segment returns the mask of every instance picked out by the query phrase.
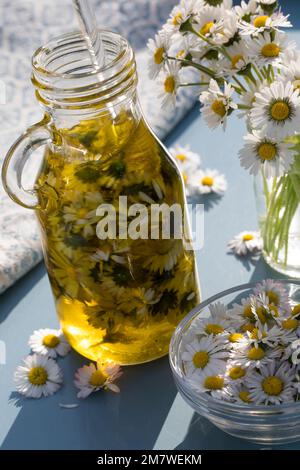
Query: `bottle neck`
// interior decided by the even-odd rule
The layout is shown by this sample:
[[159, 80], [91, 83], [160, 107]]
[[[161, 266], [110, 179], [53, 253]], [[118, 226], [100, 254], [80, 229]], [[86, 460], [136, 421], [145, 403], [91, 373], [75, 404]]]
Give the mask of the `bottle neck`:
[[37, 50], [33, 57], [32, 66], [32, 82], [36, 90], [36, 96], [47, 114], [60, 126], [68, 127], [80, 121], [108, 115], [114, 118], [122, 111], [127, 111], [138, 118], [140, 114], [137, 98], [137, 76], [135, 59], [133, 51], [127, 41], [119, 35], [108, 31], [101, 31], [106, 57], [106, 65], [98, 71], [94, 69], [83, 38], [79, 32], [72, 33], [63, 35], [51, 41], [46, 45]]

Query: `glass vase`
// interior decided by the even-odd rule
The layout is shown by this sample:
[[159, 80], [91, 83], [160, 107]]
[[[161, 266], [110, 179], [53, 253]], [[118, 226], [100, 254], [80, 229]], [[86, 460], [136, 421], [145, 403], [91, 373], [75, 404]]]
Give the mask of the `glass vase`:
[[275, 270], [287, 276], [300, 279], [300, 173], [297, 172], [297, 165], [295, 164], [292, 170], [281, 177], [273, 178], [266, 178], [263, 173], [255, 177], [255, 190], [259, 220], [259, 224], [263, 240], [263, 255], [266, 262]]

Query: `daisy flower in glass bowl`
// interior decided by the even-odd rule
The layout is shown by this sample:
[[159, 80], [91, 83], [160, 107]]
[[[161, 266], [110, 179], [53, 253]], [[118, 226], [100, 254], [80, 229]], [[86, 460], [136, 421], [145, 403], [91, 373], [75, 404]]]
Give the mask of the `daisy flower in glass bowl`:
[[84, 398], [88, 397], [92, 393], [101, 390], [101, 389], [108, 390], [118, 393], [120, 391], [118, 386], [115, 384], [113, 382], [122, 375], [122, 372], [119, 365], [114, 364], [110, 363], [102, 365], [98, 364], [91, 363], [88, 365], [86, 365], [81, 368], [79, 368], [75, 374], [75, 378], [74, 382], [75, 386], [79, 389], [77, 396], [79, 398]]
[[190, 378], [203, 375], [217, 375], [224, 372], [224, 358], [228, 357], [228, 353], [223, 339], [212, 335], [202, 337], [184, 345], [183, 344], [182, 357], [185, 372], [187, 377]]
[[263, 242], [260, 233], [256, 231], [243, 231], [234, 237], [228, 244], [228, 249], [236, 255], [239, 256], [245, 256], [248, 254], [257, 254], [261, 252], [263, 246]]
[[253, 62], [262, 67], [269, 65], [275, 66], [280, 64], [282, 58], [287, 50], [296, 48], [296, 44], [293, 42], [289, 42], [285, 34], [281, 32], [272, 33], [266, 32], [252, 38], [252, 35], [247, 42], [248, 52], [249, 56], [253, 59]]
[[165, 64], [167, 54], [171, 43], [170, 38], [170, 34], [165, 30], [161, 30], [156, 34], [154, 39], [149, 39], [147, 46], [149, 50], [150, 54], [150, 58], [148, 64], [149, 76], [151, 79], [155, 79], [159, 73], [163, 68]]
[[63, 357], [67, 355], [71, 349], [70, 345], [63, 334], [62, 330], [48, 329], [41, 329], [37, 330], [30, 336], [28, 344], [33, 352], [48, 357], [55, 358], [59, 356]]
[[260, 368], [260, 372], [254, 371], [245, 379], [245, 384], [249, 390], [250, 394], [249, 397], [256, 404], [273, 404], [288, 403], [294, 401], [294, 396], [296, 391], [292, 383], [295, 373], [293, 369], [286, 363], [281, 363], [273, 362]]
[[199, 393], [209, 392], [212, 397], [216, 399], [224, 399], [227, 395], [227, 385], [226, 378], [224, 374], [218, 374], [214, 375], [206, 374], [201, 374], [203, 375], [193, 377], [190, 381], [192, 388]]
[[190, 189], [193, 194], [206, 194], [213, 193], [221, 195], [226, 191], [227, 187], [227, 182], [224, 175], [215, 170], [210, 169], [202, 170], [199, 169], [191, 175], [189, 181], [189, 185]]
[[283, 306], [288, 309], [289, 303], [289, 297], [288, 293], [282, 283], [278, 281], [271, 279], [266, 279], [259, 283], [258, 283], [254, 289], [254, 295], [258, 296], [263, 293], [267, 296], [269, 304], [273, 304], [277, 306]]
[[258, 131], [254, 130], [244, 137], [245, 145], [239, 152], [239, 157], [242, 168], [249, 170], [250, 174], [257, 175], [261, 170], [262, 167], [266, 178], [280, 176], [289, 170], [294, 159], [293, 153], [288, 151], [289, 145], [276, 135], [272, 137], [268, 137], [264, 131]]
[[234, 381], [236, 382], [231, 381], [228, 385], [227, 389], [228, 393], [228, 397], [231, 397], [231, 401], [244, 405], [246, 404], [250, 404], [252, 401], [250, 397], [250, 393], [247, 387], [245, 386], [244, 381]]
[[277, 132], [282, 138], [293, 134], [299, 129], [300, 107], [300, 98], [298, 90], [295, 90], [291, 82], [284, 83], [279, 81], [275, 81], [271, 85], [260, 90], [255, 96], [255, 101], [252, 109], [250, 113], [250, 117], [251, 123], [254, 129], [263, 129], [265, 133], [273, 135]]
[[29, 356], [23, 360], [23, 364], [17, 367], [14, 375], [14, 379], [17, 391], [22, 395], [32, 398], [39, 398], [43, 396], [47, 397], [47, 396], [52, 395], [60, 388], [62, 381], [62, 371], [54, 360], [40, 355], [35, 354]]
[[216, 80], [212, 79], [210, 83], [208, 91], [202, 92], [200, 96], [200, 102], [203, 106], [202, 111], [204, 118], [208, 126], [213, 129], [222, 124], [224, 129], [226, 128], [226, 121], [229, 114], [235, 109], [237, 109], [237, 105], [233, 101], [232, 96], [234, 92], [234, 88], [226, 82], [224, 86], [224, 90], [222, 91], [219, 86]]
[[280, 349], [267, 349], [262, 345], [254, 346], [249, 340], [248, 343], [244, 342], [240, 345], [238, 344], [234, 345], [234, 347], [230, 352], [229, 356], [232, 361], [247, 369], [251, 369], [255, 368], [259, 369], [263, 366], [268, 364], [274, 362], [274, 360], [280, 357], [281, 353]]
[[171, 108], [176, 105], [176, 98], [178, 89], [180, 85], [180, 74], [181, 66], [177, 62], [171, 61], [173, 62], [168, 62], [166, 69], [162, 73], [159, 78], [159, 88], [160, 88], [158, 96], [160, 100], [161, 99], [163, 107]]

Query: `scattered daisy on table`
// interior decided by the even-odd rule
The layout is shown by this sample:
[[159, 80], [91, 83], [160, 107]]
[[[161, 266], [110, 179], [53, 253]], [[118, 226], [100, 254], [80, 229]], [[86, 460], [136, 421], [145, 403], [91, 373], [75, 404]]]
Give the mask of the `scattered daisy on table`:
[[263, 246], [263, 242], [260, 233], [256, 231], [243, 231], [234, 237], [228, 244], [228, 249], [233, 253], [238, 256], [245, 256], [249, 254], [255, 255], [261, 252]]
[[34, 333], [30, 336], [28, 344], [33, 352], [48, 357], [55, 358], [58, 356], [64, 357], [70, 352], [71, 348], [62, 331], [63, 330], [47, 329], [48, 328], [34, 331]]
[[22, 364], [17, 367], [14, 375], [14, 379], [17, 391], [26, 397], [33, 398], [39, 398], [43, 396], [47, 397], [58, 391], [62, 383], [63, 377], [61, 369], [54, 360], [45, 356], [35, 354], [29, 356], [24, 359]]

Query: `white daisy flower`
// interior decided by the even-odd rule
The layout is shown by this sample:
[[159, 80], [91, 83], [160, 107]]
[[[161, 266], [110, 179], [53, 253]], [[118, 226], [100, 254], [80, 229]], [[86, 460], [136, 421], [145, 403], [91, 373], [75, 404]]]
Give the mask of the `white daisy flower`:
[[243, 231], [234, 237], [228, 244], [229, 250], [238, 256], [244, 256], [250, 253], [255, 254], [259, 253], [262, 249], [263, 243], [261, 236], [259, 232], [251, 231]]
[[14, 379], [17, 391], [24, 396], [32, 398], [39, 398], [43, 396], [47, 397], [47, 396], [52, 395], [60, 388], [62, 381], [62, 371], [54, 360], [47, 357], [35, 354], [29, 356], [23, 360], [23, 364], [17, 367], [14, 375]]
[[204, 194], [215, 193], [221, 195], [226, 191], [227, 187], [227, 183], [224, 175], [219, 173], [217, 170], [205, 169], [207, 170], [198, 170], [192, 174], [189, 180], [189, 184], [192, 193], [197, 194], [197, 193]]
[[260, 368], [260, 373], [254, 371], [246, 378], [245, 383], [250, 392], [250, 399], [256, 404], [266, 404], [264, 405], [272, 404], [277, 405], [281, 403], [287, 403], [293, 401], [293, 397], [295, 393], [292, 383], [294, 375], [293, 369], [286, 363], [279, 365], [274, 361], [273, 362]]
[[289, 15], [285, 16], [280, 12], [275, 12], [271, 16], [265, 15], [257, 15], [253, 18], [252, 18], [251, 22], [243, 21], [240, 22], [240, 33], [243, 35], [257, 35], [266, 31], [275, 30], [279, 31], [279, 28], [285, 28], [292, 27], [292, 25], [288, 19]]
[[224, 372], [226, 364], [224, 358], [228, 357], [228, 352], [225, 348], [224, 342], [213, 335], [208, 335], [210, 336], [203, 337], [188, 344], [185, 344], [183, 349], [182, 356], [183, 365], [186, 376], [189, 378], [200, 376], [204, 374], [209, 375], [217, 375], [220, 373]]
[[173, 9], [167, 22], [163, 27], [167, 31], [174, 33], [179, 31], [181, 26], [190, 18], [197, 14], [197, 5], [199, 2], [199, 0], [181, 0], [179, 5], [176, 5]]
[[281, 352], [279, 348], [271, 349], [267, 349], [261, 346], [257, 346], [250, 344], [246, 344], [246, 347], [244, 343], [239, 346], [237, 343], [231, 351], [229, 355], [230, 355], [231, 360], [243, 367], [251, 369], [256, 368], [260, 369], [263, 366], [273, 361], [281, 355]]
[[[252, 310], [253, 304], [252, 296], [242, 299], [240, 304], [234, 303], [232, 307], [228, 312], [230, 321], [233, 327], [241, 328], [244, 333], [250, 330], [242, 328], [245, 326], [249, 326], [249, 323], [253, 323], [255, 322], [255, 318]], [[251, 332], [254, 328], [254, 323], [252, 328], [250, 326]]]
[[222, 374], [217, 374], [211, 375], [207, 374], [203, 374], [198, 376], [194, 376], [190, 381], [191, 385], [197, 393], [202, 393], [209, 392], [212, 397], [216, 399], [222, 399], [228, 396], [227, 390], [227, 386], [226, 377]]
[[149, 48], [151, 57], [150, 57], [148, 65], [150, 79], [155, 79], [164, 66], [170, 45], [170, 36], [167, 31], [163, 30], [158, 32], [154, 39], [149, 39], [147, 46]]
[[267, 178], [281, 176], [288, 171], [294, 160], [294, 155], [289, 149], [290, 146], [282, 141], [276, 134], [269, 138], [264, 131], [259, 131], [253, 130], [253, 132], [244, 136], [245, 145], [239, 152], [239, 157], [242, 168], [249, 170], [250, 174], [256, 175], [263, 169], [264, 173]]
[[280, 78], [284, 81], [291, 82], [295, 90], [296, 90], [300, 91], [300, 55], [297, 60], [291, 60], [286, 64], [284, 64], [281, 70], [281, 74]]
[[62, 356], [63, 357], [67, 355], [71, 349], [70, 345], [63, 334], [62, 330], [48, 329], [41, 329], [35, 331], [30, 337], [28, 343], [32, 351], [43, 356], [54, 358], [58, 356]]
[[159, 83], [160, 89], [158, 97], [162, 100], [162, 107], [166, 107], [168, 108], [176, 106], [176, 97], [177, 93], [180, 83], [180, 74], [181, 66], [176, 62], [172, 61], [168, 63], [167, 69], [160, 75]]
[[222, 123], [224, 130], [226, 127], [227, 116], [234, 110], [237, 109], [237, 105], [233, 102], [232, 97], [234, 90], [230, 84], [226, 82], [224, 87], [224, 91], [221, 90], [216, 80], [212, 79], [210, 83], [208, 91], [202, 92], [200, 96], [200, 102], [203, 106], [202, 112], [205, 120], [207, 124], [210, 128], [215, 128]]
[[204, 5], [199, 11], [195, 19], [195, 23], [193, 23], [195, 29], [203, 36], [211, 40], [215, 43], [216, 36], [222, 29], [223, 24], [222, 23], [222, 9], [212, 7], [208, 5]]
[[102, 389], [106, 390], [110, 390], [117, 393], [120, 391], [118, 387], [113, 382], [122, 375], [122, 372], [119, 365], [109, 363], [104, 365], [97, 365], [93, 363], [88, 364], [90, 365], [86, 365], [81, 368], [79, 368], [75, 374], [75, 378], [74, 382], [75, 386], [79, 389], [77, 396], [79, 398], [85, 398], [92, 393]]
[[247, 369], [242, 366], [234, 361], [227, 361], [226, 366], [225, 377], [227, 378], [227, 382], [229, 383], [233, 382], [237, 383], [245, 380], [245, 378], [247, 374]]
[[198, 329], [198, 333], [204, 335], [209, 335], [213, 334], [213, 335], [222, 337], [223, 342], [225, 340], [224, 335], [226, 331], [230, 324], [228, 312], [225, 306], [221, 302], [217, 302], [214, 304], [210, 304], [209, 309], [210, 313], [209, 316], [202, 316], [197, 324]]
[[231, 59], [229, 60], [226, 56], [221, 62], [222, 64], [220, 68], [220, 76], [224, 75], [224, 72], [230, 76], [236, 75], [236, 73], [240, 74], [249, 66], [250, 60], [248, 56], [248, 52], [244, 42], [240, 41], [240, 42], [226, 48], [227, 52]]
[[191, 151], [189, 146], [182, 146], [177, 144], [169, 149], [172, 156], [176, 162], [182, 172], [187, 172], [193, 171], [198, 168], [201, 164], [201, 159], [200, 155], [196, 153]]
[[278, 281], [271, 279], [266, 279], [259, 283], [258, 283], [254, 289], [254, 295], [258, 296], [263, 293], [268, 297], [268, 303], [273, 304], [277, 306], [281, 306], [285, 308], [289, 305], [289, 295], [286, 289], [282, 283]]
[[292, 49], [296, 47], [296, 43], [292, 42], [288, 42], [287, 38], [285, 34], [281, 32], [277, 32], [273, 34], [266, 32], [256, 37], [249, 38], [247, 43], [249, 56], [251, 57], [256, 64], [263, 67], [269, 64], [275, 66], [281, 63], [283, 57], [285, 53], [288, 49]]
[[242, 0], [241, 5], [238, 5], [234, 7], [237, 17], [241, 20], [250, 22], [251, 18], [257, 11], [257, 1], [255, 0], [251, 0], [247, 2], [243, 0]]
[[250, 343], [257, 347], [264, 345], [272, 348], [277, 346], [281, 343], [284, 344], [288, 342], [286, 333], [283, 329], [276, 325], [270, 326], [266, 323], [262, 324], [259, 320], [255, 327], [251, 332], [247, 332], [248, 339]]
[[233, 401], [242, 405], [249, 404], [253, 401], [251, 400], [250, 396], [250, 393], [248, 389], [242, 381], [238, 381], [234, 382], [231, 381], [231, 383], [229, 383], [227, 388], [229, 397], [232, 397], [232, 401]]

